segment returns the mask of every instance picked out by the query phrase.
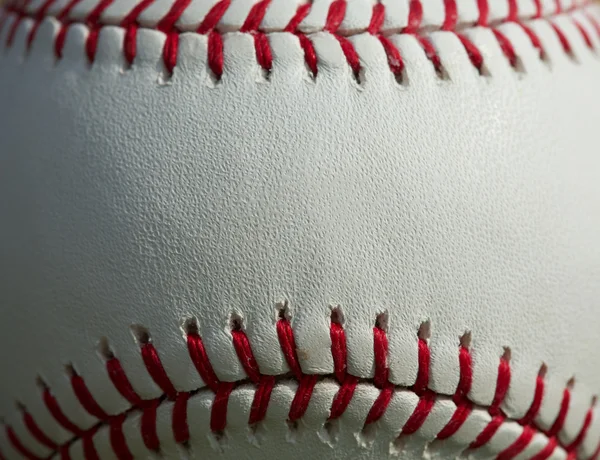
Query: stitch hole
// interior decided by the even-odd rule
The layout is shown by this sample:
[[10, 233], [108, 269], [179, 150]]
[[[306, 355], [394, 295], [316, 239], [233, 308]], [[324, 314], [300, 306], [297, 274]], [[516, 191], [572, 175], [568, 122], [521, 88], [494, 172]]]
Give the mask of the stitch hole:
[[231, 331], [243, 331], [243, 321], [242, 317], [238, 314], [237, 313], [233, 313], [230, 317], [230, 327]]
[[345, 319], [341, 308], [339, 305], [331, 308], [331, 313], [330, 317], [331, 323], [336, 324], [342, 325], [343, 326], [345, 322]]
[[151, 337], [149, 331], [146, 327], [136, 324], [130, 325], [130, 329], [137, 343], [142, 346], [151, 343]]
[[421, 324], [418, 331], [418, 338], [423, 340], [427, 342], [431, 337], [431, 324], [430, 320], [427, 320], [422, 323]]
[[75, 369], [72, 363], [69, 363], [65, 365], [65, 371], [68, 377], [70, 378], [78, 376], [78, 374]]
[[109, 340], [105, 337], [101, 337], [98, 342], [97, 347], [97, 351], [100, 357], [104, 360], [109, 361], [115, 358], [115, 355], [109, 344]]
[[361, 430], [356, 436], [360, 446], [365, 448], [371, 447], [376, 439], [377, 431], [376, 423], [371, 423], [364, 426]]
[[199, 335], [199, 328], [198, 323], [196, 318], [192, 317], [183, 321], [182, 329], [185, 335], [185, 336], [194, 335]]
[[385, 332], [387, 332], [389, 323], [389, 316], [387, 311], [385, 311], [377, 315], [376, 320], [375, 327]]
[[460, 338], [460, 346], [468, 350], [471, 346], [472, 340], [472, 335], [471, 331], [466, 331]]
[[323, 425], [319, 433], [319, 437], [324, 443], [330, 445], [328, 446], [333, 446], [338, 440], [339, 433], [340, 429], [338, 420], [327, 420]]
[[547, 367], [546, 363], [542, 363], [542, 364], [539, 371], [538, 372], [538, 377], [542, 378], [540, 379], [545, 379], [548, 371], [548, 367]]
[[287, 300], [285, 300], [278, 303], [277, 302], [276, 309], [277, 316], [276, 320], [286, 320], [290, 321], [291, 319], [291, 315], [289, 307], [289, 304]]
[[35, 380], [36, 385], [40, 390], [45, 391], [49, 390], [49, 386], [42, 377], [38, 375]]

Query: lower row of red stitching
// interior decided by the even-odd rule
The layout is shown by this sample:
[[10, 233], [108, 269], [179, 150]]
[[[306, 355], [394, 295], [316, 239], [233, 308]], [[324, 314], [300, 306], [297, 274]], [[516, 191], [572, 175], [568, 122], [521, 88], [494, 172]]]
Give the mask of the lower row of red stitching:
[[[217, 31], [216, 26], [230, 5], [230, 0], [221, 0], [215, 4], [197, 29], [197, 33], [207, 36], [207, 56], [208, 66], [215, 79], [219, 80], [223, 74], [224, 60], [224, 47], [222, 34]], [[257, 63], [268, 73], [273, 69], [273, 59], [270, 42], [266, 34], [258, 29], [271, 0], [262, 0], [255, 5], [239, 32], [253, 34]], [[177, 0], [170, 11], [155, 28], [166, 34], [162, 55], [166, 71], [172, 74], [177, 64], [180, 32], [175, 28], [175, 23], [189, 2]], [[346, 9], [346, 0], [335, 0], [330, 7], [324, 30], [335, 36], [347, 61], [355, 76], [359, 78], [361, 67], [360, 59], [351, 40], [337, 33]], [[404, 60], [397, 46], [386, 36], [380, 32], [385, 14], [385, 6], [380, 3], [375, 3], [371, 23], [366, 32], [379, 40], [386, 54], [391, 72], [400, 80], [405, 68]], [[131, 66], [135, 59], [137, 47], [138, 17], [155, 0], [142, 0], [121, 22], [120, 26], [124, 28], [123, 51], [126, 62]], [[442, 74], [443, 66], [435, 48], [428, 38], [418, 34], [423, 14], [420, 0], [412, 0], [409, 24], [402, 33], [415, 37], [438, 73]], [[20, 23], [27, 17], [35, 21], [27, 37], [27, 50], [31, 47], [41, 23], [45, 18], [49, 8], [57, 0], [47, 0], [33, 16], [22, 7], [8, 7], [4, 13], [13, 13], [16, 17], [7, 35], [6, 43], [9, 47], [13, 42]], [[456, 9], [456, 0], [444, 0], [448, 14], [441, 30], [455, 34], [465, 50], [473, 66], [481, 73], [485, 64], [483, 55], [470, 39], [455, 30], [457, 18]], [[297, 27], [308, 12], [307, 5], [303, 5], [285, 30], [296, 35], [303, 50], [307, 68], [315, 78], [318, 71], [318, 58], [310, 37], [298, 31]], [[90, 13], [84, 22], [89, 28], [85, 49], [90, 64], [94, 61], [98, 43], [99, 31], [104, 25], [99, 22], [100, 15], [113, 1], [104, 0]], [[73, 9], [81, 0], [71, 0], [56, 17], [61, 26], [55, 40], [54, 49], [57, 59], [61, 59], [68, 29], [72, 23], [67, 19]], [[516, 1], [510, 3], [512, 11], [507, 21], [521, 26], [543, 59], [546, 54], [540, 39], [532, 29], [518, 19]], [[516, 68], [518, 63], [516, 50], [508, 38], [496, 28], [491, 28], [510, 65]], [[565, 53], [572, 56], [572, 46], [565, 34], [555, 23], [549, 21]], [[588, 31], [579, 21], [572, 17], [573, 22], [588, 47], [593, 50], [594, 44]], [[487, 8], [482, 8], [478, 26], [487, 26]], [[600, 37], [600, 25], [593, 16], [588, 15], [589, 20]], [[1, 29], [6, 17], [0, 23]], [[487, 1], [480, 3], [487, 6]]]
[[[262, 374], [253, 353], [250, 342], [239, 321], [234, 322], [231, 333], [234, 348], [248, 379], [243, 382], [226, 382], [218, 380], [194, 321], [187, 326], [187, 347], [192, 361], [205, 384], [214, 394], [209, 427], [216, 436], [220, 436], [227, 427], [227, 409], [230, 396], [238, 385], [252, 383], [256, 389], [248, 420], [251, 427], [265, 420], [272, 392], [278, 380], [293, 378], [298, 384], [288, 415], [288, 421], [294, 423], [303, 417], [309, 405], [317, 382], [322, 379], [334, 379], [340, 386], [331, 404], [329, 422], [344, 415], [354, 395], [360, 379], [348, 373], [346, 335], [338, 315], [332, 314], [330, 333], [334, 372], [331, 376], [305, 374], [301, 368], [291, 324], [284, 314], [277, 322], [276, 328], [281, 350], [293, 377], [279, 377]], [[82, 429], [69, 420], [47, 386], [43, 387], [42, 397], [45, 406], [58, 424], [74, 435], [68, 443], [60, 445], [45, 434], [25, 407], [21, 407], [24, 425], [35, 440], [53, 452], [47, 458], [58, 456], [68, 460], [70, 447], [76, 440], [81, 440], [85, 458], [89, 460], [99, 459], [92, 439], [101, 426], [108, 426], [111, 447], [118, 459], [133, 459], [122, 428], [127, 416], [134, 411], [141, 411], [141, 435], [146, 448], [152, 451], [160, 451], [160, 443], [157, 433], [157, 408], [166, 400], [174, 401], [172, 416], [172, 432], [176, 442], [185, 445], [190, 441], [190, 428], [187, 422], [188, 399], [196, 392], [178, 392], [165, 371], [158, 352], [147, 335], [141, 346], [142, 358], [150, 376], [163, 392], [163, 397], [145, 401], [135, 392], [118, 359], [113, 355], [107, 359], [106, 368], [111, 381], [118, 391], [132, 406], [129, 411], [115, 415], [108, 415], [94, 399], [81, 376], [71, 369], [71, 383], [73, 391], [83, 408], [100, 421], [90, 429]], [[545, 366], [537, 378], [534, 400], [527, 413], [519, 422], [524, 428], [520, 437], [496, 457], [502, 460], [513, 459], [527, 447], [537, 432], [543, 432], [549, 439], [548, 444], [532, 459], [543, 460], [549, 458], [559, 446], [573, 458], [584, 440], [592, 423], [595, 400], [591, 404], [579, 433], [569, 445], [560, 442], [558, 435], [564, 425], [569, 410], [571, 397], [570, 387], [565, 388], [559, 414], [549, 430], [538, 429], [535, 424], [544, 396]], [[389, 381], [388, 352], [388, 337], [383, 325], [378, 321], [373, 329], [375, 373], [369, 382], [380, 390], [365, 420], [365, 427], [382, 419], [398, 387]], [[417, 406], [402, 428], [400, 435], [414, 434], [421, 428], [431, 413], [438, 395], [429, 388], [430, 352], [426, 337], [418, 337], [418, 373], [414, 384], [410, 389], [420, 398]], [[469, 398], [473, 377], [471, 353], [468, 339], [458, 347], [460, 377], [453, 399], [456, 409], [450, 420], [437, 436], [439, 440], [448, 439], [460, 429], [475, 407]], [[494, 400], [487, 410], [492, 417], [491, 421], [468, 447], [475, 450], [487, 444], [507, 419], [501, 407], [509, 388], [511, 379], [510, 352], [500, 358]], [[40, 459], [20, 439], [12, 427], [6, 426], [7, 436], [14, 449], [27, 459]]]

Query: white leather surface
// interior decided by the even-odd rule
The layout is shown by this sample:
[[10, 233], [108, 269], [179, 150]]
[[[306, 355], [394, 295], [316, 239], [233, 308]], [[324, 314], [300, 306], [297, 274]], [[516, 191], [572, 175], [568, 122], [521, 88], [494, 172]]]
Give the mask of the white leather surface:
[[[133, 68], [124, 68], [121, 28], [102, 29], [95, 63], [90, 67], [84, 54], [85, 26], [70, 27], [62, 60], [55, 61], [51, 47], [57, 24], [44, 22], [28, 56], [23, 49], [29, 23], [20, 26], [13, 47], [0, 54], [0, 417], [28, 440], [15, 404], [21, 401], [53, 437], [68, 439], [43, 407], [35, 378], [43, 377], [73, 422], [90, 427], [95, 420], [76, 404], [64, 366], [73, 363], [102, 407], [112, 414], [126, 409], [127, 403], [110, 385], [96, 347], [105, 336], [140, 395], [155, 398], [161, 392], [147, 374], [129, 326], [136, 324], [146, 327], [177, 390], [204, 387], [189, 358], [180, 328], [185, 318], [196, 317], [214, 369], [223, 381], [245, 379], [228, 334], [230, 313], [241, 315], [261, 371], [279, 375], [288, 371], [275, 334], [276, 304], [288, 301], [304, 372], [326, 374], [333, 372], [328, 325], [331, 305], [341, 305], [346, 323], [351, 374], [373, 377], [373, 328], [378, 313], [389, 312], [390, 380], [410, 387], [417, 371], [417, 332], [422, 321], [431, 321], [432, 390], [452, 396], [458, 381], [459, 337], [471, 330], [475, 371], [471, 399], [488, 406], [494, 395], [498, 361], [507, 346], [511, 351], [512, 382], [504, 409], [514, 419], [524, 415], [532, 401], [536, 376], [543, 362], [558, 396], [570, 378], [575, 377], [574, 391], [583, 402], [571, 421], [571, 438], [578, 432], [592, 395], [600, 392], [600, 243], [600, 159], [598, 141], [600, 59], [587, 48], [571, 21], [559, 21], [574, 50], [574, 60], [566, 55], [549, 25], [534, 23], [548, 53], [548, 62], [540, 61], [522, 29], [510, 24], [501, 27], [522, 59], [522, 74], [510, 68], [490, 30], [466, 31], [485, 56], [487, 76], [478, 75], [455, 35], [436, 31], [432, 36], [448, 75], [441, 81], [413, 37], [393, 36], [407, 64], [407, 81], [399, 86], [376, 39], [365, 34], [352, 37], [365, 72], [357, 84], [335, 39], [323, 33], [313, 39], [320, 61], [317, 81], [309, 79], [298, 40], [288, 33], [270, 35], [275, 65], [268, 81], [256, 62], [252, 36], [235, 33], [225, 35], [225, 71], [217, 85], [206, 68], [206, 38], [194, 34], [182, 35], [177, 68], [169, 79], [160, 58], [164, 34], [142, 29]], [[249, 446], [233, 428], [227, 458], [307, 458], [378, 458], [385, 450], [359, 448], [350, 428], [333, 450], [307, 429], [304, 441], [292, 444], [272, 430], [266, 450]], [[3, 432], [0, 447], [11, 453]]]

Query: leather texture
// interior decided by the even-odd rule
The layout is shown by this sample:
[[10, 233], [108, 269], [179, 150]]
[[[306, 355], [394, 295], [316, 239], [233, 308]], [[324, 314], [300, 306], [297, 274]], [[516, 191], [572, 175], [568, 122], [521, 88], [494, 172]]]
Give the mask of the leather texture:
[[[98, 344], [109, 343], [139, 396], [156, 399], [162, 392], [149, 375], [140, 354], [139, 330], [147, 331], [176, 390], [193, 391], [206, 387], [190, 360], [181, 326], [194, 317], [215, 371], [221, 381], [241, 381], [247, 378], [231, 342], [231, 314], [240, 317], [262, 373], [280, 376], [290, 372], [275, 332], [278, 305], [286, 302], [304, 374], [334, 373], [329, 324], [332, 306], [342, 309], [348, 344], [348, 373], [368, 380], [374, 377], [373, 328], [379, 315], [387, 313], [390, 382], [408, 389], [418, 373], [418, 329], [430, 323], [431, 375], [429, 389], [451, 397], [459, 384], [461, 338], [469, 333], [474, 376], [469, 398], [483, 408], [493, 402], [499, 359], [510, 349], [511, 383], [502, 409], [512, 421], [523, 417], [531, 406], [540, 369], [547, 366], [548, 393], [538, 423], [552, 425], [565, 387], [571, 388], [575, 399], [561, 437], [573, 440], [581, 429], [592, 397], [600, 392], [600, 243], [600, 160], [598, 138], [600, 61], [565, 15], [555, 18], [572, 46], [572, 57], [565, 53], [555, 32], [544, 20], [531, 23], [548, 53], [543, 61], [522, 28], [513, 23], [499, 26], [518, 52], [519, 70], [510, 66], [490, 29], [470, 27], [465, 33], [485, 57], [485, 73], [480, 75], [455, 34], [442, 31], [427, 33], [445, 68], [441, 78], [413, 36], [393, 35], [406, 64], [406, 78], [400, 84], [393, 76], [379, 41], [365, 33], [350, 36], [363, 68], [357, 81], [336, 39], [324, 30], [311, 37], [319, 60], [318, 77], [310, 78], [298, 38], [287, 32], [270, 33], [274, 69], [267, 75], [257, 63], [253, 36], [233, 30], [224, 34], [224, 71], [218, 82], [208, 70], [206, 37], [195, 33], [180, 35], [175, 73], [168, 75], [161, 61], [165, 33], [140, 27], [134, 66], [125, 66], [122, 48], [124, 30], [116, 26], [102, 28], [93, 65], [85, 58], [86, 25], [71, 25], [59, 60], [52, 49], [59, 26], [55, 20], [43, 22], [29, 51], [24, 50], [31, 22], [18, 26], [12, 45], [0, 54], [0, 418], [32, 446], [16, 404], [23, 405], [54, 440], [69, 440], [69, 433], [54, 422], [40, 396], [40, 378], [50, 389], [71, 421], [87, 428], [96, 422], [72, 396], [66, 365], [75, 368], [103, 409], [110, 413], [123, 412], [129, 404], [111, 385]], [[201, 391], [188, 408], [192, 436], [188, 450], [175, 446], [170, 433], [169, 402], [162, 406], [158, 424], [166, 458], [321, 458], [374, 459], [391, 457], [385, 423], [373, 444], [356, 441], [366, 413], [377, 393], [367, 382], [341, 423], [337, 442], [324, 442], [309, 420], [292, 435], [284, 417], [295, 386], [278, 385], [261, 443], [247, 442], [246, 413], [230, 402], [228, 440], [216, 448], [205, 436], [212, 395]], [[334, 390], [323, 381], [315, 388], [314, 410], [325, 415]], [[577, 453], [589, 459], [597, 446], [600, 418], [595, 409], [589, 442]], [[101, 458], [112, 458], [106, 429], [95, 442]], [[510, 445], [522, 429], [516, 424], [491, 444]], [[21, 458], [2, 431], [0, 450], [8, 459]], [[423, 445], [418, 443], [400, 458], [421, 459]], [[438, 458], [450, 458], [451, 447], [438, 446]], [[407, 394], [396, 403], [416, 405], [415, 395]], [[253, 390], [238, 396], [246, 410]], [[73, 458], [83, 458], [80, 446], [73, 446]], [[493, 458], [494, 449], [473, 458]]]

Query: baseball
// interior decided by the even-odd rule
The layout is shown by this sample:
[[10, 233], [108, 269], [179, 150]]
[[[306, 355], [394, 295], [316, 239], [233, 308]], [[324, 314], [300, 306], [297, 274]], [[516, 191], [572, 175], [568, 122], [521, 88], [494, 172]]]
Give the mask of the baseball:
[[0, 11], [0, 460], [131, 460], [136, 459], [339, 460], [590, 460], [600, 458], [600, 115], [600, 6], [585, 0], [9, 0]]

